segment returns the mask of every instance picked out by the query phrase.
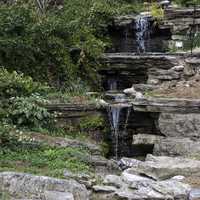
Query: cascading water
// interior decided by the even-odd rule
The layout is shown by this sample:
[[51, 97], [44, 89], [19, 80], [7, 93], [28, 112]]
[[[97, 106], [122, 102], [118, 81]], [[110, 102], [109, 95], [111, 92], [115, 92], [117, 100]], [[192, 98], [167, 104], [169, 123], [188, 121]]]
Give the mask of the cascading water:
[[135, 23], [136, 29], [136, 35], [137, 51], [139, 53], [145, 53], [146, 49], [146, 43], [148, 40], [150, 36], [150, 28], [149, 17], [147, 16], [138, 16]]
[[112, 79], [108, 79], [108, 86], [109, 90], [117, 90], [117, 80], [113, 78]]
[[121, 120], [120, 117], [122, 110], [127, 109], [126, 112], [125, 121], [124, 126], [122, 131], [123, 133], [126, 129], [128, 121], [128, 118], [130, 114], [131, 106], [132, 105], [123, 102], [126, 101], [125, 96], [126, 95], [120, 94], [119, 94], [115, 96], [114, 103], [113, 103], [108, 106], [109, 120], [111, 125], [111, 129], [113, 134], [113, 136], [115, 140], [115, 158], [118, 159], [118, 155], [119, 141], [119, 128]]
[[109, 105], [108, 109], [109, 109], [108, 111], [109, 115], [109, 119], [111, 126], [112, 132], [115, 139], [115, 158], [118, 159], [118, 153], [119, 137], [119, 131], [120, 115], [122, 107], [115, 105]]

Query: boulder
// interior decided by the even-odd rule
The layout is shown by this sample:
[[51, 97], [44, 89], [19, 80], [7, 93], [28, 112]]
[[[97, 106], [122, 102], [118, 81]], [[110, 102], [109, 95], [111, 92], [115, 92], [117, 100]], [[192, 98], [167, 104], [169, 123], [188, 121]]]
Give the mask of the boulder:
[[181, 157], [176, 157], [158, 156], [154, 156], [149, 154], [144, 162], [139, 162], [141, 163], [137, 166], [128, 169], [128, 173], [133, 174], [143, 174], [156, 180], [163, 180], [177, 175], [188, 176], [192, 174], [195, 176], [200, 176], [200, 161], [192, 159], [188, 159]]
[[[188, 184], [183, 183], [176, 179], [170, 179], [162, 181], [156, 181], [146, 177], [130, 174], [127, 169], [122, 175], [120, 179], [120, 180], [124, 180], [123, 181], [120, 187], [116, 188], [114, 188], [110, 186], [98, 186], [94, 187], [96, 196], [98, 200], [108, 200], [106, 199], [114, 200], [118, 199], [119, 200], [143, 200], [141, 199], [150, 200], [187, 200], [191, 188]], [[126, 177], [126, 179], [123, 178]], [[125, 176], [123, 175], [126, 174]]]
[[113, 186], [117, 188], [119, 188], [123, 185], [121, 177], [116, 175], [107, 175], [104, 179], [103, 184]]
[[50, 200], [54, 199], [55, 195], [56, 195], [56, 199], [61, 200], [59, 199], [66, 200], [85, 200], [89, 199], [88, 193], [84, 185], [82, 185], [77, 182], [73, 180], [65, 180], [53, 178], [42, 176], [37, 176], [29, 174], [12, 172], [3, 172], [1, 173], [0, 174], [0, 192], [6, 192], [12, 196], [16, 198], [27, 199], [36, 199], [40, 200], [41, 199]]
[[118, 162], [118, 166], [122, 169], [126, 169], [132, 167], [138, 167], [138, 165], [143, 161], [140, 161], [136, 159], [128, 158], [125, 157], [121, 158]]
[[130, 185], [133, 183], [141, 182], [150, 181], [152, 180], [150, 179], [149, 178], [138, 175], [133, 174], [129, 173], [129, 170], [125, 170], [122, 174], [121, 177], [123, 181], [124, 182]]
[[193, 114], [195, 113], [189, 114], [183, 114], [165, 113], [161, 113], [159, 117], [158, 124], [160, 130], [162, 134], [168, 137], [200, 137], [200, 114]]
[[200, 151], [200, 141], [196, 140], [193, 140], [189, 138], [185, 138], [167, 137], [169, 138], [164, 138], [159, 140], [154, 143], [154, 147], [153, 154], [159, 156], [180, 156], [195, 157], [199, 157]]

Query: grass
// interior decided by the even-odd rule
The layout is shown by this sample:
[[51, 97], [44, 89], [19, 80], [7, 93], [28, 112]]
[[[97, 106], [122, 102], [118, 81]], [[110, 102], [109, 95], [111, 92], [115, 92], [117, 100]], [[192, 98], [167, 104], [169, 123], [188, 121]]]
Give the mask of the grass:
[[2, 192], [4, 193], [0, 192], [0, 200], [11, 200], [11, 196], [6, 192]]
[[64, 170], [68, 170], [74, 173], [84, 173], [88, 174], [93, 172], [90, 165], [87, 161], [90, 156], [89, 152], [84, 149], [76, 148], [54, 148], [46, 146], [38, 146], [32, 147], [20, 145], [14, 148], [0, 148], [0, 171], [13, 171], [29, 173], [40, 175], [50, 176], [60, 178], [64, 178], [63, 174]]

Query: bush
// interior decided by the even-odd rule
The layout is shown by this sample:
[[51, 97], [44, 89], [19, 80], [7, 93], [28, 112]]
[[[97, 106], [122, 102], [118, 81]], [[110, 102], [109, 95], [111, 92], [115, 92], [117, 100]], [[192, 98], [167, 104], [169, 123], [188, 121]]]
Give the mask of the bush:
[[52, 116], [47, 110], [44, 106], [46, 102], [44, 99], [39, 96], [35, 95], [33, 95], [29, 97], [17, 97], [13, 99], [12, 100], [12, 105], [10, 106], [9, 111], [8, 118], [12, 120], [12, 123], [18, 126], [24, 127], [28, 127], [29, 129], [33, 128], [37, 128], [48, 127], [52, 118]]
[[34, 82], [31, 77], [25, 76], [14, 71], [10, 73], [6, 69], [2, 68], [0, 70], [0, 118], [0, 122], [6, 121], [10, 124], [16, 125], [19, 127], [24, 127], [30, 129], [35, 128], [39, 128], [50, 125], [52, 120], [52, 116], [47, 110], [44, 106], [47, 102], [44, 97], [50, 90], [50, 88], [37, 82]]
[[[88, 82], [94, 87], [98, 85], [96, 74], [96, 70], [99, 68], [98, 59], [105, 49], [109, 44], [108, 31], [107, 27], [113, 23], [113, 16], [129, 12], [140, 12], [139, 3], [130, 4], [125, 1], [119, 0], [65, 0], [63, 9], [49, 9], [44, 15], [39, 14], [34, 4], [28, 1], [19, 1], [12, 5], [0, 5], [0, 65], [4, 66], [8, 69], [17, 71], [32, 76], [34, 80], [45, 82], [58, 87], [67, 87], [77, 76]], [[79, 49], [76, 58], [71, 54], [71, 49]]]
[[0, 98], [3, 99], [7, 99], [13, 97], [29, 96], [34, 93], [45, 93], [50, 89], [46, 86], [43, 86], [39, 83], [38, 82], [34, 82], [31, 77], [27, 76], [25, 76], [22, 74], [18, 73], [15, 71], [11, 72], [11, 73], [6, 70], [7, 69], [1, 68], [0, 69]]

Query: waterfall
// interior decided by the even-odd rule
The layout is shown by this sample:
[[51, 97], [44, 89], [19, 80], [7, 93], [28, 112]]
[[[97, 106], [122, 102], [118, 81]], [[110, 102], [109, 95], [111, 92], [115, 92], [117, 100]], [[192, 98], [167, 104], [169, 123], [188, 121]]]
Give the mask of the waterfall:
[[108, 86], [109, 90], [117, 90], [117, 80], [113, 78], [112, 79], [108, 79]]
[[136, 35], [137, 51], [139, 53], [145, 53], [146, 49], [146, 42], [149, 38], [150, 34], [150, 27], [149, 20], [148, 16], [138, 16], [135, 23], [136, 29]]
[[[128, 118], [130, 114], [131, 109], [131, 105], [123, 102], [126, 101], [125, 96], [124, 94], [117, 94], [115, 97], [114, 103], [111, 103], [108, 107], [109, 121], [110, 121], [112, 133], [115, 141], [115, 158], [118, 159], [118, 155], [119, 141], [119, 134], [120, 132], [124, 132], [126, 129], [128, 121]], [[123, 109], [128, 109], [126, 110], [125, 119], [123, 120], [124, 125], [123, 130], [119, 130], [120, 122], [121, 124], [122, 120], [120, 118], [122, 110], [125, 110]]]
[[115, 158], [118, 159], [118, 154], [119, 138], [119, 131], [120, 115], [122, 107], [114, 105], [110, 105], [109, 108], [109, 120], [111, 125], [111, 129], [115, 140]]

